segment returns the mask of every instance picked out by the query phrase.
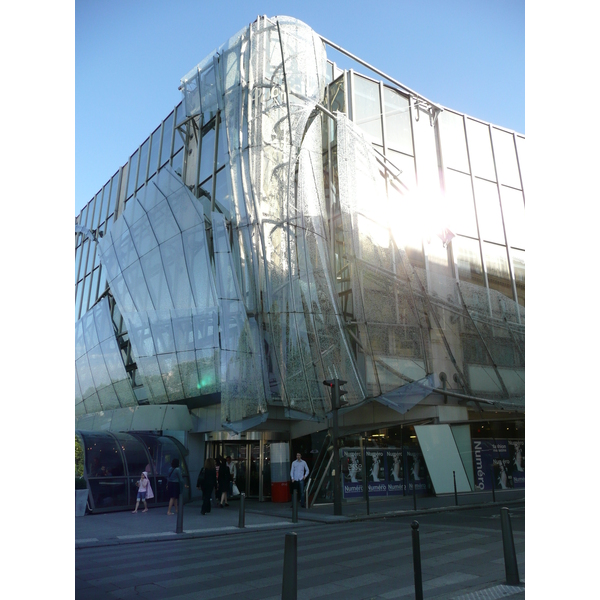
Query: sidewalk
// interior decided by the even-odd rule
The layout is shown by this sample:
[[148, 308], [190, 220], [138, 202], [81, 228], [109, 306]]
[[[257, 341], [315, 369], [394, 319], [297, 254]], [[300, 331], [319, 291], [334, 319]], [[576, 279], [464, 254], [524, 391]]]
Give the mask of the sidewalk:
[[[213, 508], [209, 515], [201, 515], [201, 500], [195, 500], [185, 505], [183, 512], [183, 533], [176, 533], [177, 516], [167, 516], [167, 506], [151, 508], [145, 514], [139, 510], [137, 514], [126, 511], [89, 515], [75, 518], [75, 548], [95, 547], [119, 544], [141, 543], [151, 541], [206, 537], [227, 534], [240, 534], [253, 531], [277, 528], [296, 528], [317, 523], [327, 523], [381, 518], [401, 514], [418, 514], [448, 510], [461, 510], [478, 506], [492, 506], [492, 493], [458, 494], [458, 507], [454, 494], [431, 497], [417, 497], [417, 510], [415, 510], [413, 496], [370, 499], [368, 512], [365, 500], [342, 503], [342, 516], [334, 516], [332, 504], [319, 505], [308, 509], [298, 508], [298, 523], [292, 523], [291, 503], [260, 502], [254, 499], [245, 499], [245, 528], [239, 528], [239, 500], [232, 500], [226, 508]], [[505, 490], [496, 492], [496, 506], [501, 507], [524, 503], [525, 490]]]

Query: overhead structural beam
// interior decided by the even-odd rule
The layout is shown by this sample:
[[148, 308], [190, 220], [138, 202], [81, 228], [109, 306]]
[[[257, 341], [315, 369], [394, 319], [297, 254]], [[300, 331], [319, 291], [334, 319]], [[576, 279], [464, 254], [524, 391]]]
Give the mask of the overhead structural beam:
[[322, 41], [336, 50], [344, 54], [372, 71], [382, 77], [409, 93], [416, 98], [427, 103], [440, 111], [444, 111], [443, 107], [429, 100], [381, 71], [334, 43], [322, 36], [319, 36]]

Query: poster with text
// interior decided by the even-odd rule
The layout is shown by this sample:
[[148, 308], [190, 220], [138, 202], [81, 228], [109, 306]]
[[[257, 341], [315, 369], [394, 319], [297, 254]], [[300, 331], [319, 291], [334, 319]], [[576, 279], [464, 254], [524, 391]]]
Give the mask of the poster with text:
[[387, 494], [387, 489], [384, 450], [378, 449], [366, 449], [366, 460], [367, 476], [369, 496], [382, 496]]
[[427, 472], [423, 456], [421, 452], [417, 450], [406, 450], [406, 457], [407, 485], [407, 491], [412, 494], [414, 489], [417, 494], [422, 494], [427, 492]]
[[343, 475], [343, 498], [355, 498], [363, 496], [363, 486], [362, 482], [363, 472], [361, 449], [343, 448], [341, 457], [343, 465], [342, 471]]
[[394, 450], [388, 449], [386, 452], [387, 489], [388, 491], [388, 495], [401, 495], [405, 493], [404, 470], [402, 450]]

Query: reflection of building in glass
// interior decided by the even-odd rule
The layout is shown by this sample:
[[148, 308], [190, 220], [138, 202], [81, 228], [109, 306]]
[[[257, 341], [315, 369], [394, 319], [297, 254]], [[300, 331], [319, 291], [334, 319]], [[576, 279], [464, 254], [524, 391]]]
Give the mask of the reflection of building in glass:
[[[327, 60], [326, 49], [332, 45], [296, 19], [261, 17], [236, 35], [181, 79], [183, 100], [79, 214], [76, 220], [76, 413], [78, 430], [174, 431], [199, 458], [190, 458], [190, 472], [215, 440], [259, 439], [257, 472], [263, 473], [265, 445], [269, 439], [294, 439], [327, 428], [331, 404], [323, 379], [343, 378], [349, 405], [339, 417], [343, 434], [413, 423], [460, 426], [474, 420], [523, 419], [525, 287], [523, 136], [443, 108], [378, 72], [379, 79], [340, 69]], [[471, 470], [458, 446], [443, 456], [452, 474], [454, 460]], [[424, 451], [425, 461], [442, 459]]]

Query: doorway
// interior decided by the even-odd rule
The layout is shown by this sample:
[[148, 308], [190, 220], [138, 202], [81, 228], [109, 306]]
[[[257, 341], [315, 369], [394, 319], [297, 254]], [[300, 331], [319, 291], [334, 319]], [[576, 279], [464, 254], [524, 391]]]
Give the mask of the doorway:
[[261, 500], [271, 498], [270, 442], [256, 441], [216, 441], [207, 443], [207, 457], [217, 458], [230, 456], [235, 467], [236, 477], [236, 484], [240, 493], [245, 493], [248, 498], [252, 497]]

